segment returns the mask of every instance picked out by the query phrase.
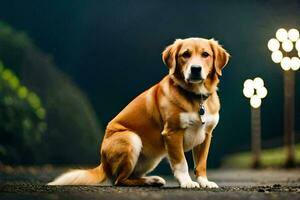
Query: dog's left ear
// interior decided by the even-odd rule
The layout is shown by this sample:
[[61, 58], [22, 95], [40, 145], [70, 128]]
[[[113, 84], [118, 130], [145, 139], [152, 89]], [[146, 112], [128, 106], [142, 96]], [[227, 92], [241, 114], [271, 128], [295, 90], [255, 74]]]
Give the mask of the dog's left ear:
[[214, 65], [216, 71], [219, 76], [223, 75], [222, 74], [222, 70], [228, 62], [229, 60], [230, 55], [216, 40], [212, 39], [210, 39], [209, 42], [211, 47], [213, 51]]

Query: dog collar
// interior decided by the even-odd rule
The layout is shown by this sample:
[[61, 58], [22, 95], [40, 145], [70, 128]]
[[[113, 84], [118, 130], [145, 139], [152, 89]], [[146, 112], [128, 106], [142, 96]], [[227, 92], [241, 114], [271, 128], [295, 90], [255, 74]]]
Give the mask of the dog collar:
[[180, 89], [182, 93], [183, 93], [187, 96], [193, 99], [196, 99], [200, 101], [199, 106], [199, 108], [198, 113], [202, 121], [202, 124], [206, 123], [205, 122], [204, 120], [205, 108], [203, 105], [204, 102], [208, 99], [211, 94], [210, 93], [208, 94], [198, 94], [185, 89], [179, 86]]
[[183, 88], [180, 86], [178, 86], [182, 92], [183, 93], [187, 96], [193, 99], [196, 99], [201, 101], [201, 103], [202, 103], [208, 99], [211, 94], [210, 93], [206, 94], [201, 94], [203, 93], [198, 94], [196, 93]]

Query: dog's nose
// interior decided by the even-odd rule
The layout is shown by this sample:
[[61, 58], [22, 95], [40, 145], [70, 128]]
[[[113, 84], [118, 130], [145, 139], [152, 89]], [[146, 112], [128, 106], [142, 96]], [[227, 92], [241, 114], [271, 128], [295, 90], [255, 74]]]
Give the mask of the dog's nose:
[[191, 73], [194, 75], [200, 75], [201, 71], [201, 66], [199, 65], [192, 65], [191, 68]]

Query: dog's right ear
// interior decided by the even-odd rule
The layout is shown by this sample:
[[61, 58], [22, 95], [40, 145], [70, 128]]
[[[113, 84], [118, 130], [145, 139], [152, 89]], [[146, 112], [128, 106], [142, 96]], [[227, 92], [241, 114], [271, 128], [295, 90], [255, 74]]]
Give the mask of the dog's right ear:
[[162, 58], [165, 65], [167, 65], [169, 69], [169, 73], [170, 75], [174, 74], [176, 66], [176, 56], [178, 49], [178, 44], [180, 40], [181, 39], [177, 39], [174, 43], [166, 47], [162, 54]]

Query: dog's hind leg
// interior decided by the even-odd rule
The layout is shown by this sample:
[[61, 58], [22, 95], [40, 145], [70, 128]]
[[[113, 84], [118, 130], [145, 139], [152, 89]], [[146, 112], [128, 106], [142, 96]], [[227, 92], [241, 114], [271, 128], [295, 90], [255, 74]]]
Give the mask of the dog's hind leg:
[[110, 137], [105, 139], [103, 143], [101, 152], [102, 158], [102, 162], [105, 166], [104, 165], [104, 169], [106, 169], [107, 173], [114, 182], [115, 185], [130, 186], [160, 186], [165, 184], [165, 181], [161, 178], [156, 176], [142, 177], [131, 177], [139, 157], [140, 153], [142, 149], [142, 142], [139, 136], [133, 132], [127, 131], [125, 132], [115, 133]]

